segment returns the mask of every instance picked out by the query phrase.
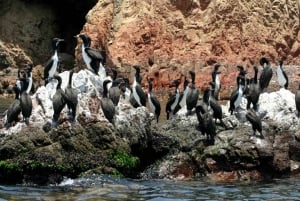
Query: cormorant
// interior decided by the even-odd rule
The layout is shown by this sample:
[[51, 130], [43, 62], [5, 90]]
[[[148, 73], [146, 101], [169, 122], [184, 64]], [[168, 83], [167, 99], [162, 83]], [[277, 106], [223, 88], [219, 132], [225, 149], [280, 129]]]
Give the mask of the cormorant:
[[250, 79], [249, 89], [247, 94], [246, 96], [247, 100], [247, 104], [246, 108], [249, 109], [252, 102], [253, 108], [256, 112], [257, 108], [257, 104], [259, 100], [260, 94], [260, 87], [257, 81], [257, 78], [258, 70], [257, 66], [255, 66], [253, 67], [254, 71], [254, 77]]
[[186, 99], [187, 112], [189, 112], [186, 114], [190, 114], [192, 110], [192, 109], [196, 107], [198, 101], [199, 91], [196, 87], [195, 82], [195, 72], [193, 71], [189, 71], [189, 73], [191, 77], [192, 81], [192, 85], [187, 94]]
[[239, 81], [242, 87], [243, 93], [244, 94], [246, 94], [248, 89], [247, 85], [249, 84], [249, 81], [246, 76], [247, 75], [247, 71], [243, 69], [245, 68], [244, 67], [240, 65], [237, 66], [237, 67], [239, 70], [240, 71], [237, 77], [237, 85], [239, 85]]
[[261, 91], [262, 91], [267, 88], [271, 80], [273, 73], [271, 66], [268, 60], [264, 57], [260, 59], [260, 63], [263, 67], [263, 70], [260, 76], [259, 82]]
[[45, 86], [48, 82], [50, 78], [51, 79], [53, 77], [57, 70], [58, 64], [59, 66], [59, 61], [58, 52], [59, 44], [63, 41], [64, 41], [63, 39], [55, 38], [53, 38], [52, 43], [53, 52], [54, 52], [52, 56], [47, 62], [44, 69], [44, 74]]
[[123, 94], [123, 96], [126, 102], [127, 101], [129, 104], [130, 100], [131, 96], [132, 98], [131, 94], [132, 95], [129, 83], [129, 79], [127, 78], [123, 78], [123, 82], [120, 83], [120, 89]]
[[286, 73], [283, 69], [282, 67], [283, 65], [283, 61], [281, 60], [280, 59], [279, 64], [277, 70], [277, 79], [280, 86], [280, 87], [284, 87], [286, 90], [288, 87], [288, 78]]
[[20, 102], [21, 110], [23, 117], [24, 122], [25, 120], [26, 125], [29, 125], [29, 119], [31, 115], [32, 111], [32, 100], [30, 94], [29, 94], [31, 90], [33, 82], [32, 73], [32, 65], [28, 65], [30, 66], [26, 69], [26, 76], [27, 74], [26, 82], [27, 83], [22, 86], [27, 86], [27, 88], [22, 90], [21, 91]]
[[[73, 71], [72, 69], [69, 73], [69, 78], [67, 87], [65, 89], [65, 96], [66, 100], [65, 100], [69, 110], [69, 112], [71, 115], [71, 121], [73, 122], [75, 121], [77, 106], [78, 102], [77, 95], [78, 97], [78, 93], [76, 89], [72, 88], [72, 81], [73, 75]], [[73, 112], [70, 112], [71, 111]]]
[[215, 124], [211, 115], [210, 112], [201, 106], [197, 104], [196, 109], [196, 113], [198, 121], [199, 124], [198, 124], [197, 128], [204, 136], [206, 133], [207, 137], [207, 141], [208, 145], [212, 145], [214, 144], [214, 140], [216, 133], [216, 129]]
[[146, 106], [146, 97], [145, 93], [142, 88], [140, 84], [141, 84], [140, 67], [138, 66], [133, 66], [133, 69], [134, 67], [136, 71], [135, 76], [135, 78], [132, 87], [132, 94], [135, 100], [138, 105], [138, 107], [141, 106]]
[[149, 105], [151, 110], [155, 115], [157, 122], [158, 123], [161, 110], [160, 102], [159, 102], [157, 98], [153, 95], [152, 90], [153, 85], [152, 84], [152, 80], [148, 80], [148, 88], [149, 86], [148, 95], [148, 99]]
[[261, 137], [262, 135], [262, 123], [260, 118], [258, 117], [253, 109], [249, 109], [246, 114], [246, 116], [247, 120], [251, 123], [253, 131], [254, 136], [256, 132], [257, 130], [260, 134]]
[[242, 100], [243, 92], [242, 87], [242, 83], [241, 85], [242, 79], [240, 78], [238, 78], [238, 89], [233, 91], [231, 94], [230, 99], [230, 104], [229, 111], [231, 114], [232, 115], [235, 109], [238, 108]]
[[[223, 119], [223, 117], [222, 108], [218, 102], [212, 94], [212, 92], [209, 99], [209, 105], [211, 108], [213, 112], [213, 116], [215, 120], [215, 124], [218, 118], [220, 122], [226, 129], [226, 126], [222, 119]], [[211, 92], [214, 90], [210, 89]], [[209, 84], [212, 85], [212, 83]]]
[[104, 58], [101, 51], [98, 50], [90, 47], [91, 43], [91, 38], [85, 34], [79, 34], [74, 37], [81, 38], [82, 42], [82, 53], [83, 59], [88, 69], [89, 70], [98, 76], [100, 65], [104, 60]]
[[113, 101], [114, 105], [117, 106], [119, 102], [120, 98], [120, 94], [121, 92], [120, 88], [120, 84], [124, 82], [125, 81], [121, 78], [117, 78], [112, 81], [112, 85], [109, 89], [108, 94], [109, 98]]
[[189, 85], [188, 87], [189, 82], [186, 76], [184, 76], [184, 81], [183, 83], [184, 87], [183, 86], [184, 91], [180, 93], [178, 104], [176, 106], [173, 112], [174, 115], [182, 108], [185, 106], [186, 106], [186, 97], [189, 90]]
[[167, 119], [168, 121], [170, 117], [170, 113], [172, 115], [174, 110], [175, 110], [176, 105], [178, 104], [179, 100], [180, 93], [178, 88], [180, 83], [180, 81], [178, 80], [174, 80], [169, 87], [171, 87], [175, 86], [175, 93], [170, 96], [166, 104], [166, 109]]
[[106, 118], [110, 123], [114, 124], [114, 117], [116, 112], [115, 110], [115, 106], [111, 99], [109, 98], [108, 97], [107, 84], [112, 81], [108, 80], [104, 80], [103, 85], [103, 97], [101, 99], [101, 106], [103, 113]]
[[57, 126], [60, 114], [64, 107], [65, 107], [67, 98], [66, 97], [64, 92], [61, 88], [62, 80], [60, 76], [58, 75], [54, 75], [53, 79], [55, 79], [58, 81], [55, 94], [54, 95], [52, 101], [53, 108], [54, 112], [52, 120], [52, 128], [58, 127]]
[[221, 65], [219, 64], [215, 64], [214, 69], [212, 73], [212, 82], [215, 83], [214, 90], [212, 94], [215, 99], [218, 100], [219, 100], [219, 92], [221, 88], [221, 85], [219, 75], [221, 72], [220, 73], [219, 68]]

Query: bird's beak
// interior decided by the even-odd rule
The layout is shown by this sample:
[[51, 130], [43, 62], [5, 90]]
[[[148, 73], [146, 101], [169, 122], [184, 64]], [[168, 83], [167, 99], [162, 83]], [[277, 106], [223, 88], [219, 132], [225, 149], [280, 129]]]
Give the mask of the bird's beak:
[[74, 36], [74, 38], [78, 38], [79, 36], [79, 34], [78, 34]]

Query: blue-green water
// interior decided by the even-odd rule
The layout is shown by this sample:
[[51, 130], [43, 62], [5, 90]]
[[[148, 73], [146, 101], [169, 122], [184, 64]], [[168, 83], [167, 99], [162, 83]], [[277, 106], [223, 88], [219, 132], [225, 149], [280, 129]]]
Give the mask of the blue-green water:
[[145, 181], [121, 179], [114, 179], [103, 176], [95, 176], [85, 179], [71, 180], [67, 179], [61, 184], [56, 186], [40, 187], [16, 186], [0, 186], [0, 200], [42, 200], [46, 201], [61, 200], [71, 200], [94, 201], [98, 200], [109, 201], [123, 201], [134, 200], [157, 201], [185, 201], [202, 200], [215, 201], [219, 200], [250, 201], [266, 201], [264, 200], [277, 201], [300, 200], [300, 178], [291, 178], [259, 183], [250, 183], [218, 184], [202, 180], [200, 181], [167, 181], [163, 180]]

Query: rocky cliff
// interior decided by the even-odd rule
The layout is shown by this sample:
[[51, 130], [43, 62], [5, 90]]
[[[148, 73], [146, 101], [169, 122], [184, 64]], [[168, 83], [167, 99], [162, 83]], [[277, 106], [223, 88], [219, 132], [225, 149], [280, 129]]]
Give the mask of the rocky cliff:
[[[80, 32], [84, 32], [91, 36], [93, 47], [106, 49], [108, 57], [108, 66], [117, 67], [125, 76], [131, 73], [130, 65], [139, 64], [143, 67], [142, 73], [152, 76], [156, 79], [155, 87], [166, 87], [171, 79], [177, 78], [188, 70], [193, 69], [198, 72], [197, 81], [199, 87], [203, 86], [211, 77], [207, 75], [213, 64], [217, 62], [224, 64], [222, 72], [227, 76], [221, 79], [225, 87], [231, 84], [230, 79], [236, 64], [242, 64], [248, 67], [254, 64], [258, 65], [258, 59], [262, 56], [269, 57], [274, 64], [280, 58], [284, 58], [286, 64], [298, 64], [300, 51], [299, 43], [300, 39], [299, 30], [299, 9], [297, 1], [278, 1], [270, 0], [266, 1], [200, 0], [190, 0], [186, 1], [178, 0], [164, 1], [154, 0], [145, 0], [139, 1], [131, 0], [111, 1], [113, 0], [85, 1], [84, 4], [67, 0], [51, 3], [47, 1], [29, 0], [20, 0], [16, 1], [1, 1], [1, 19], [0, 68], [19, 67], [24, 63], [32, 61], [36, 64], [43, 64], [50, 55], [51, 50], [50, 43], [51, 38], [57, 36], [67, 38], [65, 51], [73, 56], [76, 43], [71, 35]], [[83, 68], [79, 50], [75, 50], [76, 65]], [[81, 25], [80, 20], [75, 16], [81, 16]]]

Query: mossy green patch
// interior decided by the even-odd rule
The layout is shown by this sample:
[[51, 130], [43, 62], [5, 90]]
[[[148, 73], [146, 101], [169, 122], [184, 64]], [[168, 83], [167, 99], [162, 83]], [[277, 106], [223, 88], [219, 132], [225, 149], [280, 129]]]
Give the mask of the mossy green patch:
[[126, 170], [124, 171], [129, 171], [133, 169], [137, 168], [140, 162], [138, 157], [133, 156], [130, 154], [129, 154], [123, 150], [116, 150], [112, 152], [111, 157], [111, 158], [117, 167], [118, 168]]

